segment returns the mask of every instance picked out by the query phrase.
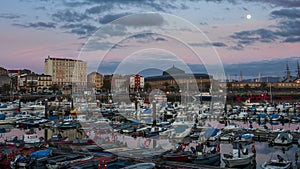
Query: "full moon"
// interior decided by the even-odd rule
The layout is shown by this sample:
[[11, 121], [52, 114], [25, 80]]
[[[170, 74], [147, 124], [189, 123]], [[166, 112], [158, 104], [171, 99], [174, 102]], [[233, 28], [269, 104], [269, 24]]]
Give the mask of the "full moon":
[[246, 17], [247, 19], [251, 19], [252, 17], [249, 13]]

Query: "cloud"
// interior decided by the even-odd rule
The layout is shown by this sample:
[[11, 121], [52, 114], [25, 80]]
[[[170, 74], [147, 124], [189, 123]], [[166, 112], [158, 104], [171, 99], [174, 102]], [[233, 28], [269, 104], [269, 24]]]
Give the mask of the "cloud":
[[148, 13], [146, 14], [136, 14], [125, 17], [122, 18], [115, 22], [115, 24], [118, 24], [126, 26], [140, 27], [141, 26], [159, 26], [163, 25], [165, 21], [164, 21], [163, 17], [159, 14], [155, 13]]
[[64, 29], [71, 30], [68, 32], [73, 33], [81, 36], [84, 35], [90, 35], [94, 33], [98, 28], [95, 26], [88, 24], [83, 24], [78, 23], [74, 24], [66, 24], [60, 27]]
[[271, 30], [263, 29], [256, 29], [258, 30], [253, 30], [236, 32], [232, 35], [230, 37], [239, 41], [237, 42], [242, 45], [238, 45], [236, 49], [241, 49], [242, 46], [243, 45], [248, 45], [252, 44], [256, 42], [269, 43], [274, 41], [279, 38], [277, 37], [275, 32]]
[[78, 22], [91, 18], [88, 15], [69, 10], [64, 10], [66, 11], [59, 11], [56, 13], [52, 15], [52, 17], [54, 21], [67, 22]]
[[105, 6], [105, 4], [91, 7], [91, 8], [86, 9], [85, 13], [86, 12], [88, 14], [99, 14], [105, 11], [111, 10], [113, 7], [114, 6], [110, 3], [106, 4]]
[[47, 28], [56, 28], [55, 23], [51, 22], [35, 22], [37, 23], [22, 24], [13, 24], [11, 25], [27, 28], [36, 28], [40, 29]]
[[7, 19], [16, 19], [21, 17], [22, 16], [10, 13], [2, 13], [1, 15], [0, 13], [0, 18]]
[[292, 20], [287, 20], [281, 21], [279, 27], [278, 25], [279, 30], [276, 34], [284, 38], [285, 38], [284, 42], [300, 42], [300, 41], [298, 41], [300, 37], [300, 21], [298, 20], [294, 20], [290, 19]]
[[110, 14], [106, 15], [101, 18], [100, 18], [99, 22], [102, 24], [106, 24], [118, 19], [125, 16], [129, 15], [129, 13], [122, 13], [118, 14]]
[[190, 46], [199, 47], [213, 47], [211, 46], [218, 47], [226, 47], [227, 45], [225, 43], [221, 42], [212, 42], [210, 43], [189, 43]]
[[271, 14], [272, 16], [277, 18], [280, 17], [285, 17], [291, 19], [295, 19], [300, 18], [300, 9], [292, 8], [294, 9], [282, 9], [274, 11], [271, 12]]

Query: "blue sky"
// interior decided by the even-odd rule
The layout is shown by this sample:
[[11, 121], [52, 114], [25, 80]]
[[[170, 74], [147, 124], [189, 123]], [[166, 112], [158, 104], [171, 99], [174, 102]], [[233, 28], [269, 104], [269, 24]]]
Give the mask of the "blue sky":
[[[107, 50], [114, 41], [121, 40], [129, 33], [163, 28], [165, 34], [169, 33], [175, 35], [186, 37], [186, 44], [193, 48], [202, 52], [204, 56], [210, 55], [206, 48], [214, 48], [223, 64], [240, 63], [281, 58], [298, 57], [300, 52], [300, 1], [290, 0], [185, 0], [166, 1], [162, 0], [149, 1], [129, 0], [64, 0], [60, 1], [48, 0], [8, 0], [2, 2], [0, 8], [0, 52], [2, 61], [0, 66], [11, 69], [28, 68], [42, 74], [44, 59], [49, 55], [56, 57], [65, 57], [78, 58], [84, 43], [89, 45], [89, 51], [85, 51], [86, 56], [79, 58], [94, 63], [99, 55]], [[150, 36], [142, 36], [143, 40], [132, 39], [127, 41], [127, 44], [115, 45], [113, 54], [106, 58], [107, 62], [123, 61], [121, 56], [116, 57], [117, 53], [125, 53], [146, 44], [152, 47], [166, 46], [164, 49], [171, 49], [178, 42], [157, 36], [155, 40]], [[178, 26], [173, 26], [172, 18], [166, 21], [166, 17], [160, 17], [156, 15], [146, 16], [138, 14], [145, 12], [156, 12], [170, 14], [183, 19], [197, 27], [203, 34], [200, 39], [196, 39], [196, 33], [189, 31], [179, 30]], [[180, 61], [190, 64], [201, 63], [190, 57], [188, 52], [184, 53], [175, 53], [180, 56]], [[111, 21], [132, 14], [136, 17], [123, 23], [114, 24], [118, 26], [109, 27]], [[110, 36], [101, 35], [91, 41], [91, 37], [98, 29]], [[155, 50], [154, 55], [162, 55]], [[251, 15], [251, 19], [247, 19], [246, 15]], [[209, 38], [205, 40], [204, 36]], [[90, 70], [95, 69], [93, 66]]]

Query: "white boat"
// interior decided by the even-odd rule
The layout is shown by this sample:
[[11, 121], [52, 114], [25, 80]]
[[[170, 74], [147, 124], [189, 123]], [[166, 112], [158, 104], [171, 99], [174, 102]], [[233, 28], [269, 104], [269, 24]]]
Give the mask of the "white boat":
[[235, 131], [243, 129], [242, 128], [242, 127], [235, 124], [230, 124], [226, 126], [222, 129], [224, 130], [229, 131]]
[[40, 143], [40, 140], [37, 134], [37, 133], [30, 131], [29, 131], [25, 133], [24, 136], [24, 143], [27, 144], [36, 144]]
[[248, 134], [242, 134], [240, 139], [241, 141], [250, 142], [253, 140], [254, 134], [246, 133]]
[[274, 144], [277, 145], [287, 145], [292, 144], [293, 140], [293, 136], [289, 133], [285, 132], [281, 132], [281, 134], [280, 132], [274, 140]]
[[186, 124], [178, 124], [174, 126], [173, 125], [173, 130], [170, 131], [170, 133], [169, 138], [173, 138], [177, 139], [178, 138], [182, 138], [186, 137], [190, 134], [191, 130], [191, 126]]
[[123, 169], [153, 169], [155, 167], [155, 163], [139, 163], [137, 164], [132, 165], [122, 168]]
[[225, 134], [220, 137], [220, 140], [223, 141], [230, 141], [234, 139], [235, 135], [233, 132], [231, 132], [226, 134]]
[[240, 142], [236, 141], [234, 142], [233, 143], [233, 150], [231, 154], [224, 154], [222, 157], [223, 162], [229, 167], [236, 167], [245, 166], [250, 164], [254, 162], [255, 160], [255, 154], [253, 153], [248, 152], [248, 149], [243, 149]]
[[289, 161], [284, 159], [279, 155], [277, 155], [278, 159], [276, 160], [270, 160], [266, 162], [263, 163], [262, 166], [263, 169], [287, 169], [291, 168], [292, 164], [292, 161]]

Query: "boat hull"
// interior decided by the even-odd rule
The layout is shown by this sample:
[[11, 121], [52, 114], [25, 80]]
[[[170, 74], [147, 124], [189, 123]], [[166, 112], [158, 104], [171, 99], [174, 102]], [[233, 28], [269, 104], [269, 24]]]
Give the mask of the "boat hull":
[[210, 165], [218, 165], [220, 162], [221, 157], [220, 153], [215, 153], [217, 154], [204, 154], [200, 156], [194, 157], [196, 158], [191, 157], [191, 159], [189, 156], [189, 160], [193, 163], [195, 164]]
[[235, 158], [229, 157], [225, 157], [225, 156], [224, 154], [222, 158], [223, 162], [227, 165], [225, 166], [232, 167], [236, 167], [243, 166], [253, 163], [255, 160], [255, 155], [253, 154], [251, 154], [246, 157]]

